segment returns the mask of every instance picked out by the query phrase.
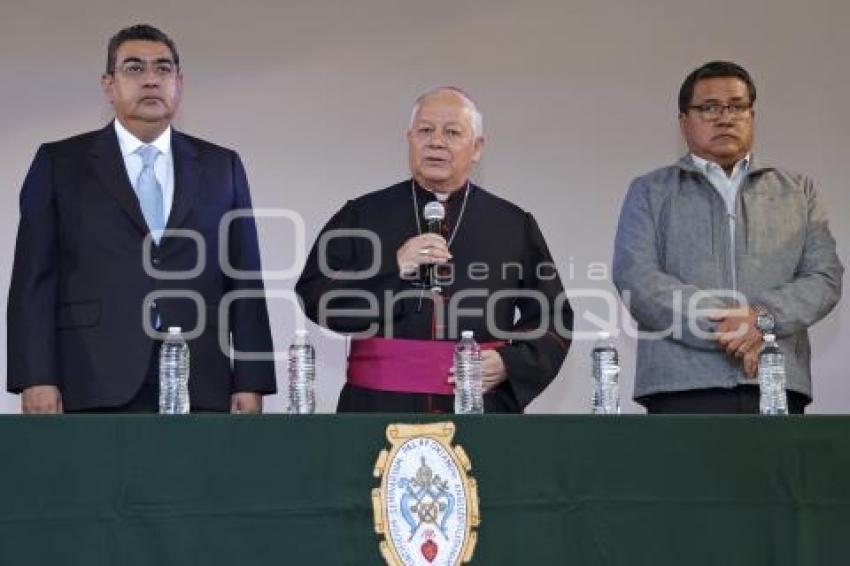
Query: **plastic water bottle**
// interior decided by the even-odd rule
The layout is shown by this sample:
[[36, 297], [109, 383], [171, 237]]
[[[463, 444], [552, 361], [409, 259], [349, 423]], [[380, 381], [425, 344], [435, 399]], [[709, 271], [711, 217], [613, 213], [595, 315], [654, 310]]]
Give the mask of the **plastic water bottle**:
[[618, 352], [608, 332], [598, 332], [598, 338], [592, 350], [592, 373], [593, 379], [592, 414], [620, 414], [620, 405], [618, 379], [620, 369]]
[[772, 334], [765, 334], [763, 347], [759, 355], [758, 378], [760, 389], [760, 413], [767, 415], [787, 415], [786, 378], [785, 362], [784, 355], [776, 343], [776, 337]]
[[167, 336], [160, 349], [159, 377], [160, 383], [159, 410], [160, 414], [188, 414], [190, 410], [190, 402], [188, 385], [190, 370], [190, 358], [189, 347], [182, 335], [182, 327], [169, 327]]
[[456, 414], [483, 414], [482, 373], [482, 363], [480, 347], [474, 339], [472, 331], [462, 331], [461, 340], [457, 343], [454, 354], [455, 382], [455, 405], [454, 409]]
[[307, 331], [300, 329], [295, 331], [295, 338], [289, 348], [288, 373], [289, 379], [288, 390], [289, 402], [288, 413], [293, 414], [313, 414], [315, 410], [315, 392], [314, 388], [315, 376], [315, 350], [309, 340]]

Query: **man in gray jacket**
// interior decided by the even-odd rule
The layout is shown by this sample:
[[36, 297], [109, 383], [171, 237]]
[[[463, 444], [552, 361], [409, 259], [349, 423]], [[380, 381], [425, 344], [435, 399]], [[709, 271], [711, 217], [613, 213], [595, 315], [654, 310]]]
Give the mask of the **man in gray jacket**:
[[634, 179], [623, 204], [615, 244], [613, 267], [614, 282], [640, 329], [634, 398], [652, 413], [758, 413], [758, 390], [755, 379], [763, 331], [773, 331], [786, 358], [789, 413], [802, 413], [811, 399], [810, 350], [807, 328], [828, 314], [840, 298], [843, 272], [823, 207], [809, 178], [760, 162], [752, 156], [755, 86], [747, 71], [734, 63], [713, 61], [693, 71], [682, 84], [679, 95], [679, 123], [690, 153], [672, 165]]

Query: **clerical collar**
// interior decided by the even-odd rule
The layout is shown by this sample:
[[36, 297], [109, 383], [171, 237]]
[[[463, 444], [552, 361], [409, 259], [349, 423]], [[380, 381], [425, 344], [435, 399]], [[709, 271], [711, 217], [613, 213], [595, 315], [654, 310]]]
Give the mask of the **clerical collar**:
[[417, 192], [418, 192], [423, 203], [435, 199], [444, 204], [448, 204], [455, 205], [460, 203], [463, 199], [469, 186], [469, 182], [465, 182], [463, 186], [457, 190], [449, 192], [438, 192], [429, 190], [423, 187], [414, 179], [413, 183]]

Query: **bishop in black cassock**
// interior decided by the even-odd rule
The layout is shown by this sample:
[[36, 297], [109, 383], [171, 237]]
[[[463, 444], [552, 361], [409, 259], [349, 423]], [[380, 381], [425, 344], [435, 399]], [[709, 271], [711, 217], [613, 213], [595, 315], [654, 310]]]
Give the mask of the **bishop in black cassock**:
[[[347, 202], [327, 223], [312, 250], [296, 288], [309, 318], [335, 331], [353, 335], [348, 377], [339, 399], [338, 411], [393, 412], [453, 412], [449, 351], [463, 330], [473, 330], [476, 340], [484, 345], [485, 412], [521, 412], [557, 375], [569, 348], [573, 314], [543, 235], [530, 213], [468, 181], [471, 170], [480, 157], [483, 141], [480, 115], [469, 97], [455, 88], [441, 88], [422, 95], [416, 103], [408, 137], [413, 178]], [[436, 199], [446, 208], [440, 235], [424, 234], [423, 209]], [[426, 280], [429, 266], [433, 264], [441, 292], [433, 292]], [[348, 230], [368, 231], [377, 238], [370, 239]]]

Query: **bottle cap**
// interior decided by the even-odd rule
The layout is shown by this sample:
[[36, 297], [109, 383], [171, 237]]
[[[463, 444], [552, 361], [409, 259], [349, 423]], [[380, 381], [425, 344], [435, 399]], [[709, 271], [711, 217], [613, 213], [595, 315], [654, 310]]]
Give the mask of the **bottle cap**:
[[474, 332], [470, 330], [466, 330], [462, 331], [461, 336], [464, 339], [472, 339], [474, 335]]
[[766, 333], [765, 335], [764, 333], [763, 340], [766, 342], [773, 342], [776, 340], [776, 336], [774, 334], [770, 333]]
[[176, 335], [181, 334], [182, 330], [182, 327], [174, 326], [172, 327], [168, 327], [168, 334], [172, 335]]

